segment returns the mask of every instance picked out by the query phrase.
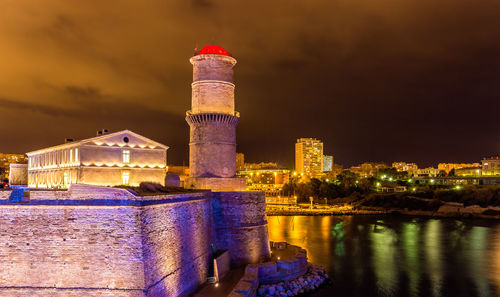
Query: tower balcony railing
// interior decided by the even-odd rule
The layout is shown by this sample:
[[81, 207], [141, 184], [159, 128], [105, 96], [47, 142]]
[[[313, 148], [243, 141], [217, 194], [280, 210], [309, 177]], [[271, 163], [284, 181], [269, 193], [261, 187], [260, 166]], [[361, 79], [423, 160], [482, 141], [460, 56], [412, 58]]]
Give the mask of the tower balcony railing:
[[219, 112], [196, 112], [196, 113], [191, 110], [187, 110], [189, 111], [186, 111], [186, 116], [191, 116], [191, 115], [207, 113], [208, 114], [220, 114], [231, 115], [239, 118], [240, 117], [240, 113], [237, 111], [232, 112], [234, 113], [229, 113], [223, 112], [225, 113]]

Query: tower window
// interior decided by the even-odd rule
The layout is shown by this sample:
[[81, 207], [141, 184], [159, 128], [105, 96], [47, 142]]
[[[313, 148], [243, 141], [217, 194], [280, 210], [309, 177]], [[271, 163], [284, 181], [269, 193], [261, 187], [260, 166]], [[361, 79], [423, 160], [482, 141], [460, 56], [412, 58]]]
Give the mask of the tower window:
[[130, 151], [128, 150], [123, 150], [122, 157], [123, 161], [122, 159], [123, 163], [130, 163]]

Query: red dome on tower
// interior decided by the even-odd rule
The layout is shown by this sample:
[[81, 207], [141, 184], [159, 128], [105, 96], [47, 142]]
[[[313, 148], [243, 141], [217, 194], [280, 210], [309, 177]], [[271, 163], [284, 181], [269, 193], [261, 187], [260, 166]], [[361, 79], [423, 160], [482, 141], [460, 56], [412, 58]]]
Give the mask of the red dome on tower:
[[229, 56], [231, 57], [232, 55], [222, 47], [221, 46], [213, 45], [208, 45], [204, 47], [198, 52], [198, 55], [209, 54], [215, 54]]

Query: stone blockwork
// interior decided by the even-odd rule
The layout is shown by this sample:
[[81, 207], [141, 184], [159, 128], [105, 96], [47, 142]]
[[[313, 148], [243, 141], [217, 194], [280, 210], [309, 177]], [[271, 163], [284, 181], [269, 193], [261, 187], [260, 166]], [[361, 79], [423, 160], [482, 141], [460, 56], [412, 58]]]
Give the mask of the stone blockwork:
[[184, 184], [186, 188], [204, 189], [218, 192], [225, 191], [225, 192], [230, 191], [244, 191], [246, 187], [246, 178], [195, 178], [191, 177], [184, 180]]
[[247, 263], [255, 263], [270, 258], [270, 249], [267, 228], [267, 219], [265, 211], [265, 201], [264, 192], [214, 192], [212, 195], [212, 204], [214, 215], [217, 249], [228, 249], [233, 267]]
[[206, 280], [212, 257], [211, 244], [217, 249], [228, 249], [233, 266], [253, 262], [270, 256], [263, 193], [255, 192], [216, 193], [206, 192], [140, 197], [122, 189], [77, 185], [66, 191], [30, 191], [30, 200], [25, 203], [14, 203], [8, 200], [12, 191], [0, 191], [0, 296], [178, 296], [191, 292]]
[[[144, 292], [144, 269], [141, 239], [140, 209], [132, 207], [68, 206], [18, 205], [20, 206], [2, 205], [0, 209], [0, 266], [3, 270], [0, 274], [0, 293], [7, 287], [28, 288], [57, 288], [65, 291], [78, 288], [90, 291], [101, 289], [126, 291], [135, 294]], [[42, 292], [35, 289], [28, 296], [43, 296]]]
[[205, 177], [209, 178], [213, 177], [230, 178], [236, 176], [236, 145], [235, 141], [236, 137], [236, 131], [237, 117], [226, 115], [223, 117], [230, 117], [236, 119], [231, 121], [226, 121], [214, 115], [208, 115], [201, 121], [196, 121], [199, 115], [191, 115], [186, 118], [190, 126], [190, 177]]
[[178, 296], [184, 292], [191, 292], [200, 284], [204, 283], [208, 274], [208, 269], [212, 254], [209, 246], [216, 243], [213, 227], [211, 203], [209, 199], [200, 200], [181, 203], [170, 203], [154, 205], [145, 208], [142, 214], [142, 238], [144, 250], [145, 276], [146, 286], [149, 296]]

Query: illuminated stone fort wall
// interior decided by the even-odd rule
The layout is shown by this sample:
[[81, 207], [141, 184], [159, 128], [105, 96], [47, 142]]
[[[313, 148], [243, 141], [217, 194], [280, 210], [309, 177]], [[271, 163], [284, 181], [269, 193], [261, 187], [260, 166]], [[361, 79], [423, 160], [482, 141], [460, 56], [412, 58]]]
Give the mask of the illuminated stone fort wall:
[[217, 249], [228, 248], [234, 265], [253, 261], [270, 256], [262, 193], [251, 192], [243, 193], [196, 193], [139, 197], [121, 189], [73, 185], [69, 191], [30, 191], [30, 202], [21, 204], [8, 202], [11, 191], [0, 191], [0, 273], [0, 296], [177, 296], [192, 291], [206, 280], [211, 254], [210, 244], [214, 243]]

